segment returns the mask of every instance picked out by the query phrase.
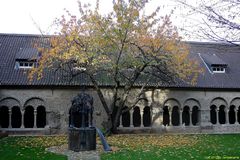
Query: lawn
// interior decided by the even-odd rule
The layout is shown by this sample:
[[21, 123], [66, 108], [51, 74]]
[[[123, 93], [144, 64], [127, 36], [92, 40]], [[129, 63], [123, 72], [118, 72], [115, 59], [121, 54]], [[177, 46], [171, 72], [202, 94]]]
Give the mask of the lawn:
[[[150, 160], [155, 160], [164, 159], [168, 160], [199, 159], [240, 159], [240, 134], [236, 134], [234, 135], [114, 135], [107, 138], [108, 142], [113, 148], [113, 152], [105, 153], [100, 150], [101, 158], [103, 160]], [[40, 137], [8, 137], [0, 139], [0, 160], [67, 160], [66, 156], [58, 155], [47, 152], [45, 150], [46, 147], [61, 145], [67, 143], [67, 136], [42, 136]], [[100, 142], [98, 138], [98, 143]]]
[[103, 153], [100, 158], [103, 160], [150, 160], [172, 160], [195, 159], [226, 159], [224, 160], [233, 159], [240, 159], [240, 134], [237, 135], [136, 135], [119, 135], [113, 136], [108, 138], [109, 143], [118, 147], [119, 149], [113, 152], [107, 153]]
[[67, 143], [66, 136], [43, 136], [39, 137], [7, 137], [0, 139], [0, 160], [67, 160], [67, 157], [62, 155], [58, 155], [48, 152], [45, 151], [45, 148], [52, 146], [61, 145], [65, 143]]

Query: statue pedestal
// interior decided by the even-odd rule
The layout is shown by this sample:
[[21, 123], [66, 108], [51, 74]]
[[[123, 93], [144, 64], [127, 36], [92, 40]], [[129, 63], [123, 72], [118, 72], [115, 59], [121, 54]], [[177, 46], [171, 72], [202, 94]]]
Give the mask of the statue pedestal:
[[74, 152], [85, 151], [96, 150], [96, 129], [93, 127], [87, 127], [83, 128], [69, 128], [68, 146], [69, 150], [76, 151]]

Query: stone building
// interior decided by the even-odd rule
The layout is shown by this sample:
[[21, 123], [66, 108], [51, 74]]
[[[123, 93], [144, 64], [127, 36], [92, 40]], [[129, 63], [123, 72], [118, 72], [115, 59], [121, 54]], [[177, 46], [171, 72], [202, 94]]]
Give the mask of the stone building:
[[[145, 95], [147, 100], [139, 102], [136, 107], [121, 116], [120, 123], [118, 128], [119, 132], [156, 132], [161, 133], [166, 132], [189, 133], [240, 133], [240, 49], [236, 46], [226, 44], [195, 42], [189, 42], [190, 48], [190, 56], [196, 59], [205, 70], [204, 74], [199, 75], [197, 83], [194, 87], [185, 84], [171, 85], [165, 85], [158, 83], [149, 85]], [[37, 63], [38, 50], [34, 49], [32, 44], [38, 40], [48, 38], [34, 35], [0, 34], [0, 131], [6, 131], [12, 134], [46, 134], [65, 133], [69, 124], [69, 109], [71, 106], [71, 99], [84, 89], [88, 93], [94, 97], [94, 114], [95, 124], [101, 128], [106, 116], [97, 94], [92, 86], [84, 76], [79, 76], [75, 79], [71, 81], [61, 73], [52, 71], [46, 71], [44, 77], [40, 80], [35, 80], [29, 83], [26, 72]], [[106, 97], [111, 95], [111, 85], [102, 83], [102, 88]], [[140, 89], [140, 85], [136, 85], [136, 90]], [[130, 100], [127, 105], [131, 104]]]

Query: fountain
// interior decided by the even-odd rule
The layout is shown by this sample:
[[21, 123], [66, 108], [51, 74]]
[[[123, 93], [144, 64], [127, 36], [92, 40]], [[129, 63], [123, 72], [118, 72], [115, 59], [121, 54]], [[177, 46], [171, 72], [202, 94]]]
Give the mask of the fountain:
[[93, 119], [93, 97], [85, 93], [81, 93], [74, 97], [72, 101], [72, 105], [70, 109], [70, 120], [68, 142], [68, 146], [69, 150], [76, 151], [74, 152], [85, 151], [96, 150], [96, 129], [99, 136], [105, 151], [111, 151], [111, 149], [108, 144], [100, 129], [94, 127], [92, 123]]

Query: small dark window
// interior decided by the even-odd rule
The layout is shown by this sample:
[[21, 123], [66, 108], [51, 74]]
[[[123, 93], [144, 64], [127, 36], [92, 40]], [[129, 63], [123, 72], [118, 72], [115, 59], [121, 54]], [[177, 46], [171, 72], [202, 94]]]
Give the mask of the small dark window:
[[23, 63], [21, 62], [18, 64], [21, 66], [23, 66]]
[[29, 66], [32, 67], [33, 65], [33, 63], [29, 63]]
[[224, 71], [223, 68], [220, 68], [220, 71]]
[[220, 71], [220, 68], [217, 68], [217, 71]]
[[213, 71], [216, 71], [216, 68], [214, 66]]

